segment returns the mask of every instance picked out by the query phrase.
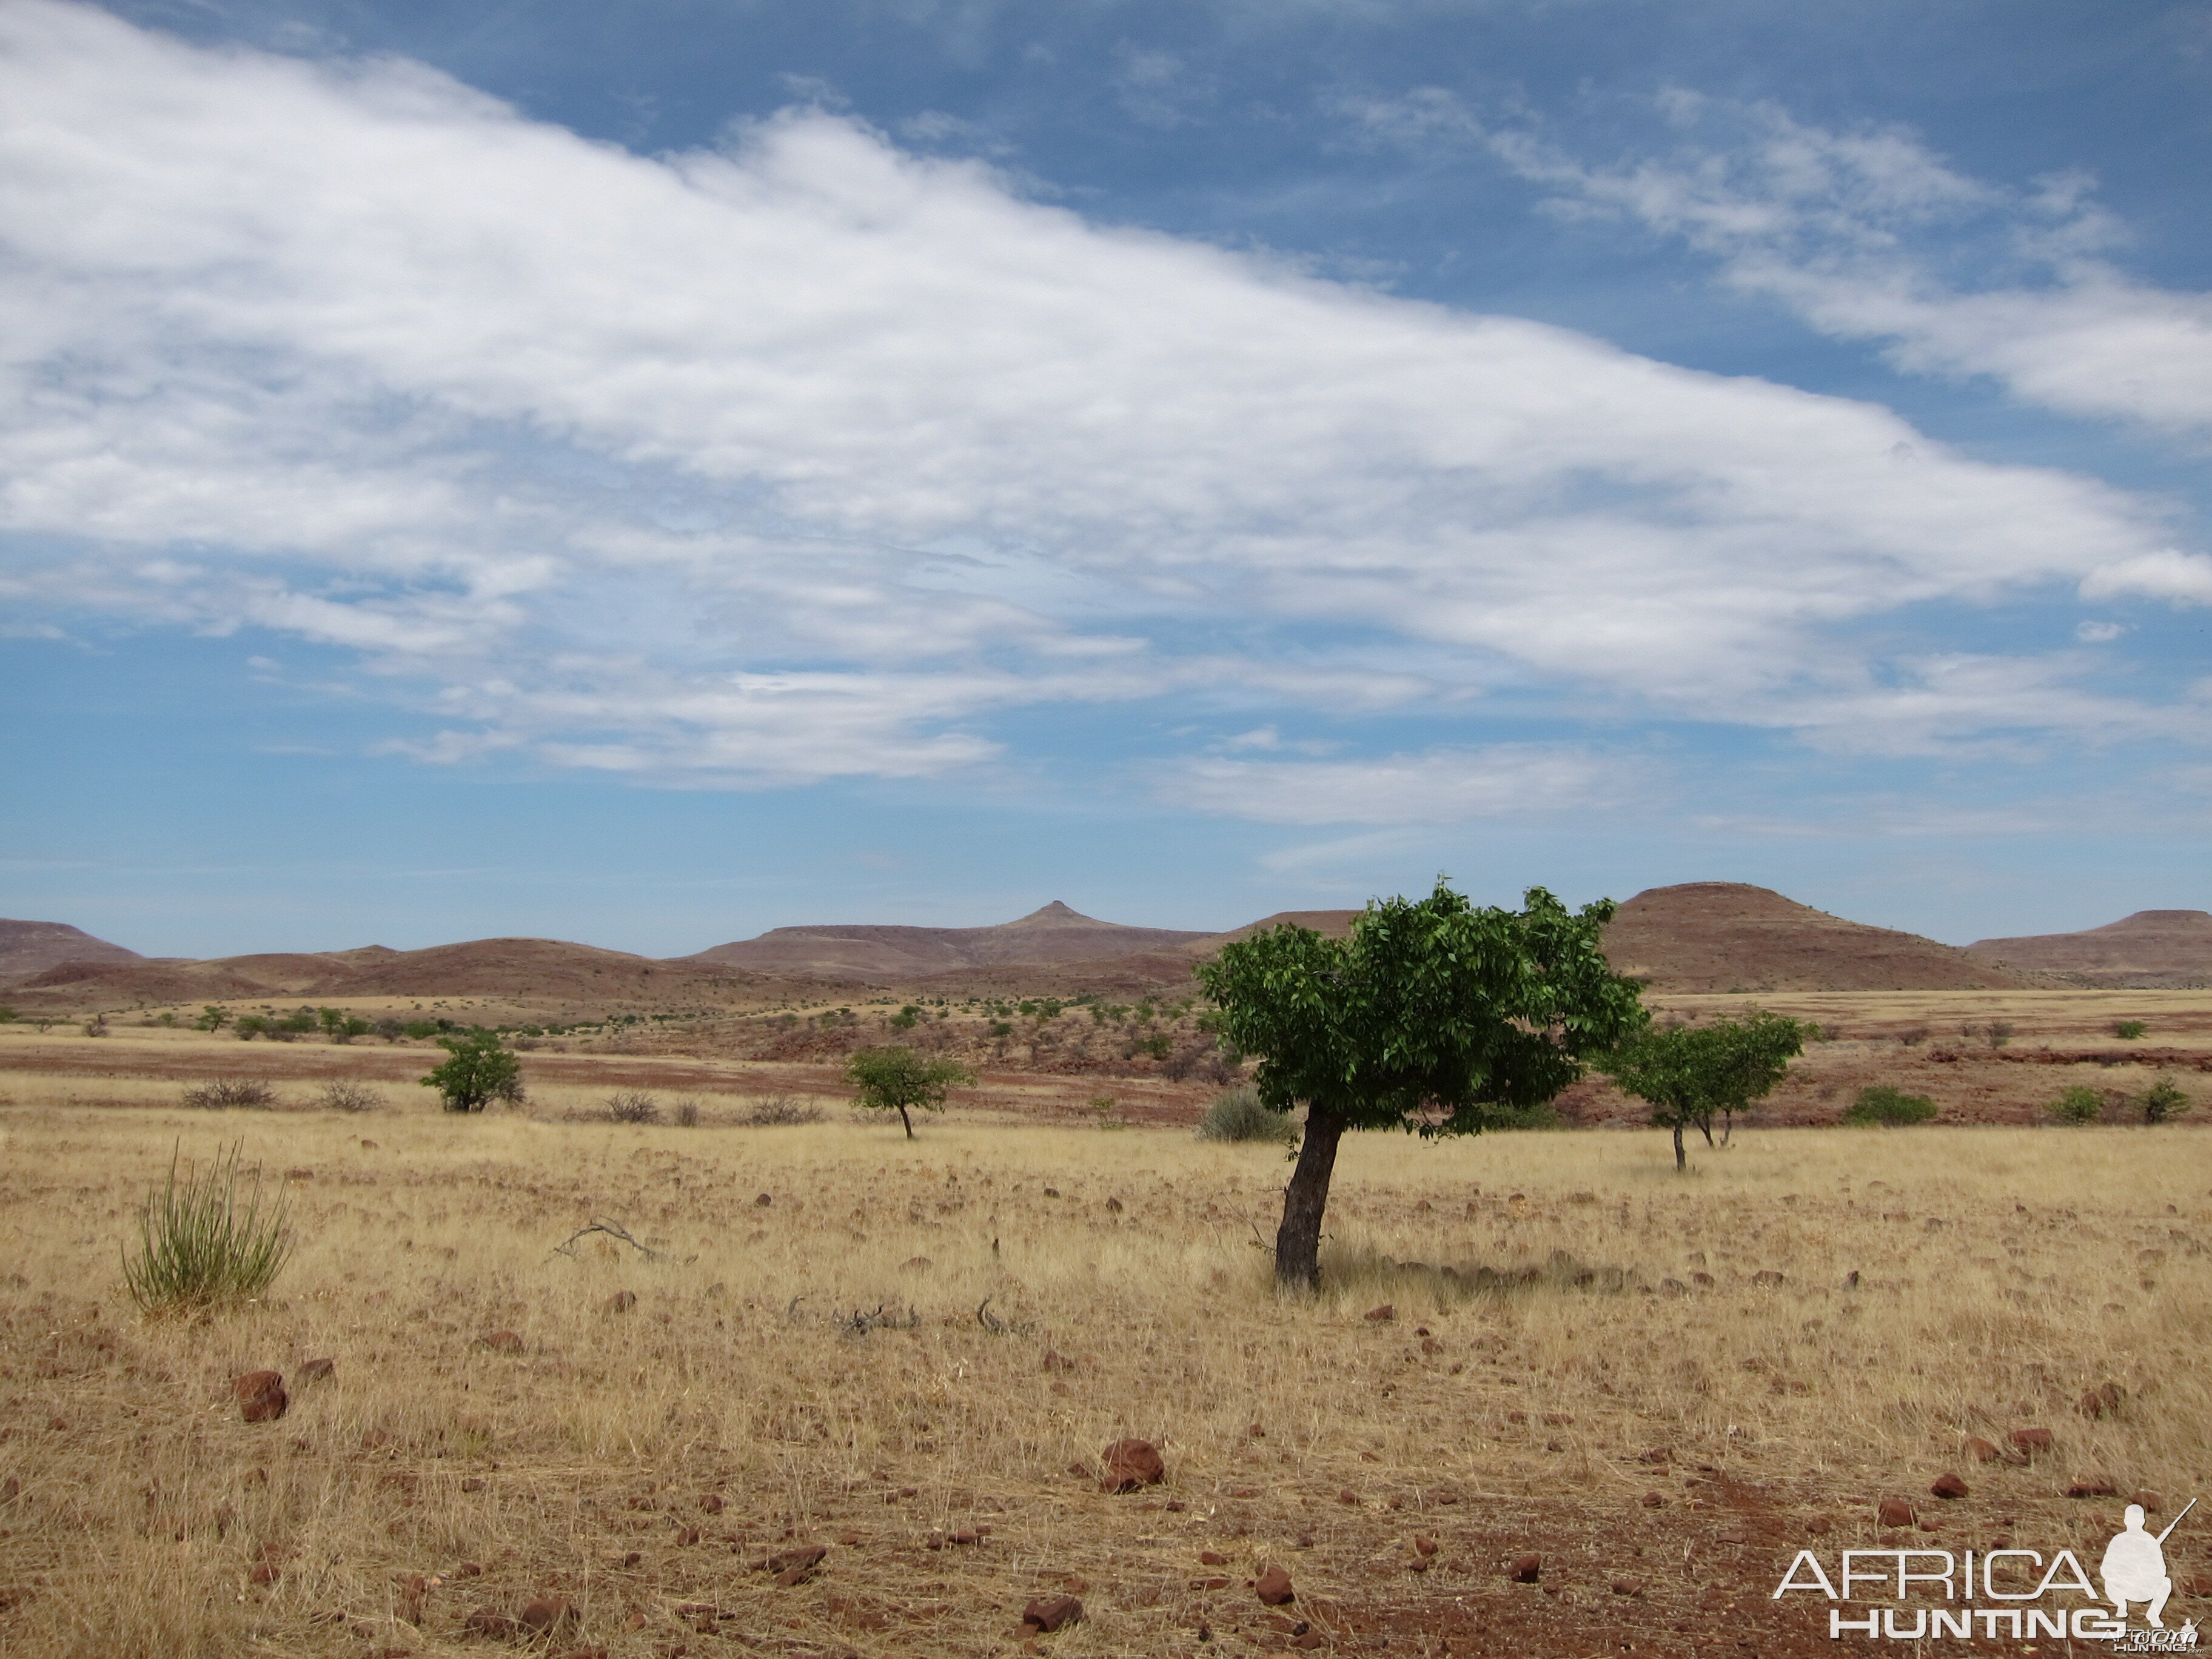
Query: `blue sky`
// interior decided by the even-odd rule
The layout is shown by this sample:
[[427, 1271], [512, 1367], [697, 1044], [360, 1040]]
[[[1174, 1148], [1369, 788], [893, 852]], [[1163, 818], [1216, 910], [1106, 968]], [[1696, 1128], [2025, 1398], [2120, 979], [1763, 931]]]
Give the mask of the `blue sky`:
[[12, 755], [0, 812], [0, 913], [72, 921], [147, 952], [193, 955], [531, 933], [672, 954], [801, 920], [987, 923], [1056, 897], [1117, 921], [1207, 927], [1454, 878], [1487, 900], [1540, 882], [1577, 900], [1691, 878], [1754, 880], [1844, 915], [1956, 939], [2095, 925], [2140, 907], [2212, 907], [2212, 542], [2204, 466], [2212, 441], [2212, 6], [1249, 3], [364, 5], [11, 2], [0, 24], [0, 670]]

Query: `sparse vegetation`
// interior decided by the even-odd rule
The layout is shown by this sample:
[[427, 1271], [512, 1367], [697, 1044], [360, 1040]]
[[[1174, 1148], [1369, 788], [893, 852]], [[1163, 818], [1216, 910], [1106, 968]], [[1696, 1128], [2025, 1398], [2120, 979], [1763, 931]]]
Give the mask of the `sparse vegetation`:
[[1899, 1127], [1928, 1122], [1937, 1117], [1937, 1107], [1929, 1096], [1911, 1094], [1892, 1085], [1873, 1085], [1861, 1090], [1842, 1118], [1846, 1124]]
[[191, 1109], [272, 1109], [277, 1102], [275, 1092], [268, 1084], [256, 1079], [219, 1079], [184, 1088], [180, 1103]]
[[787, 1094], [778, 1094], [756, 1101], [744, 1115], [743, 1121], [750, 1127], [778, 1127], [809, 1124], [821, 1121], [825, 1115], [820, 1106]]
[[2132, 1041], [2141, 1039], [2146, 1035], [2147, 1023], [2140, 1019], [2121, 1019], [2113, 1023], [2112, 1030], [2114, 1036], [2122, 1040]]
[[251, 1170], [252, 1191], [241, 1210], [238, 1146], [226, 1155], [218, 1155], [203, 1174], [187, 1169], [180, 1182], [174, 1152], [165, 1185], [148, 1194], [139, 1214], [140, 1245], [136, 1255], [126, 1254], [123, 1267], [126, 1286], [137, 1305], [149, 1313], [192, 1312], [259, 1297], [277, 1275], [291, 1248], [281, 1194], [264, 1215], [259, 1169]]
[[204, 1005], [202, 1012], [194, 1022], [195, 1029], [212, 1033], [220, 1030], [229, 1018], [228, 1011], [218, 1004]]
[[1686, 1170], [1684, 1128], [1697, 1127], [1709, 1146], [1713, 1144], [1712, 1119], [1717, 1111], [1726, 1116], [1723, 1140], [1732, 1138], [1733, 1116], [1765, 1097], [1785, 1075], [1789, 1061], [1802, 1053], [1807, 1028], [1794, 1019], [1756, 1009], [1744, 1020], [1720, 1018], [1706, 1025], [1646, 1030], [1595, 1062], [1623, 1091], [1649, 1103], [1652, 1125], [1671, 1130], [1677, 1171]]
[[679, 1127], [697, 1127], [701, 1120], [701, 1105], [696, 1100], [688, 1098], [677, 1102], [672, 1109], [672, 1121]]
[[2190, 1111], [2193, 1105], [2192, 1099], [2167, 1077], [2160, 1076], [2146, 1091], [2140, 1101], [2147, 1123], [2158, 1124]]
[[2099, 1091], [2083, 1085], [2075, 1085], [2065, 1088], [2048, 1109], [2051, 1115], [2062, 1122], [2075, 1125], [2085, 1125], [2096, 1121], [2101, 1114], [2104, 1101]]
[[313, 1103], [321, 1109], [345, 1113], [364, 1113], [382, 1109], [387, 1103], [382, 1094], [372, 1086], [353, 1079], [331, 1079], [319, 1093]]
[[519, 1103], [524, 1098], [518, 1058], [502, 1048], [496, 1032], [479, 1030], [459, 1037], [441, 1038], [439, 1044], [450, 1056], [422, 1079], [422, 1084], [439, 1091], [447, 1111], [459, 1113], [480, 1112], [494, 1099]]
[[855, 1090], [855, 1104], [869, 1111], [897, 1111], [908, 1139], [914, 1138], [912, 1110], [942, 1111], [950, 1088], [971, 1080], [974, 1074], [966, 1067], [949, 1059], [926, 1057], [902, 1045], [860, 1049], [849, 1060], [846, 1076]]
[[605, 1098], [604, 1107], [610, 1120], [617, 1123], [647, 1124], [657, 1122], [660, 1115], [659, 1105], [653, 1096], [643, 1091], [627, 1090], [616, 1091]]
[[1297, 1140], [1296, 1123], [1288, 1112], [1273, 1109], [1265, 1103], [1255, 1089], [1247, 1085], [1218, 1096], [1207, 1108], [1194, 1132], [1200, 1139], [1226, 1142], [1273, 1142], [1282, 1146]]

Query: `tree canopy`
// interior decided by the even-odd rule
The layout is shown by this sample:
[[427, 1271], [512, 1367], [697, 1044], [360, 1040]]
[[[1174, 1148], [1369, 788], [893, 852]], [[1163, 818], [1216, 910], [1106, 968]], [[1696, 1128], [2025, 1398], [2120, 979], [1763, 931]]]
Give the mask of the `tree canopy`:
[[1262, 1102], [1278, 1111], [1304, 1104], [1308, 1116], [1276, 1245], [1276, 1277], [1285, 1285], [1317, 1286], [1320, 1230], [1338, 1143], [1346, 1128], [1404, 1128], [1428, 1137], [1469, 1133], [1516, 1121], [1581, 1076], [1585, 1056], [1611, 1049], [1644, 1023], [1637, 983], [1614, 973], [1600, 950], [1600, 935], [1614, 907], [1604, 901], [1571, 913], [1543, 888], [1528, 889], [1521, 911], [1475, 907], [1441, 878], [1427, 899], [1375, 901], [1341, 941], [1289, 924], [1231, 942], [1195, 971], [1219, 1010], [1219, 1030], [1237, 1048], [1260, 1058], [1255, 1084]]
[[439, 1044], [450, 1056], [420, 1080], [426, 1085], [440, 1091], [446, 1110], [464, 1113], [482, 1110], [493, 1098], [511, 1099], [520, 1097], [520, 1061], [516, 1055], [503, 1049], [497, 1032], [480, 1030], [462, 1036], [439, 1039]]
[[1649, 1103], [1653, 1126], [1672, 1129], [1677, 1170], [1686, 1168], [1683, 1131], [1695, 1126], [1712, 1145], [1711, 1121], [1716, 1112], [1726, 1115], [1731, 1130], [1733, 1116], [1769, 1093], [1785, 1074], [1789, 1060], [1800, 1054], [1810, 1027], [1781, 1015], [1754, 1009], [1745, 1020], [1722, 1018], [1706, 1025], [1644, 1030], [1595, 1062], [1623, 1091]]
[[854, 1085], [856, 1103], [866, 1109], [898, 1111], [908, 1139], [914, 1138], [911, 1109], [942, 1110], [949, 1089], [971, 1079], [973, 1074], [964, 1066], [949, 1059], [926, 1056], [902, 1044], [860, 1049], [851, 1058], [847, 1069], [848, 1080]]

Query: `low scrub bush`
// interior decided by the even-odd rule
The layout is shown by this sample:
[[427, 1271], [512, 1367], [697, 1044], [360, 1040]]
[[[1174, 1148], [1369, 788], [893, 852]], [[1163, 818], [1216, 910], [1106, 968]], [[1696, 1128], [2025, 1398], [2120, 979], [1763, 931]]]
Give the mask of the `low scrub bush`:
[[2081, 1125], [2094, 1122], [2100, 1116], [2103, 1103], [2102, 1097], [2097, 1090], [2083, 1085], [2075, 1085], [2067, 1087], [2048, 1109], [2051, 1115], [2061, 1122]]
[[820, 1106], [801, 1101], [789, 1095], [780, 1094], [755, 1101], [742, 1120], [745, 1124], [756, 1127], [772, 1127], [808, 1124], [821, 1121], [825, 1113]]
[[2146, 1121], [2154, 1124], [2163, 1122], [2170, 1117], [2186, 1113], [2191, 1109], [2193, 1103], [2190, 1097], [2175, 1085], [2170, 1078], [2160, 1076], [2140, 1098]]
[[2137, 1040], [2143, 1037], [2147, 1030], [2146, 1022], [2140, 1019], [2123, 1019], [2114, 1023], [2112, 1028], [2114, 1036], [2123, 1040]]
[[1221, 1095], [1207, 1108], [1194, 1132], [1200, 1139], [1227, 1142], [1288, 1141], [1295, 1137], [1295, 1127], [1288, 1114], [1273, 1111], [1263, 1103], [1254, 1088], [1242, 1087]]
[[123, 1262], [126, 1287], [141, 1308], [151, 1313], [191, 1312], [257, 1297], [271, 1284], [289, 1253], [291, 1243], [282, 1196], [264, 1212], [258, 1167], [251, 1171], [251, 1191], [241, 1194], [238, 1147], [219, 1156], [203, 1174], [187, 1169], [180, 1180], [175, 1156], [164, 1187], [149, 1192], [140, 1213], [140, 1250]]
[[195, 1109], [272, 1109], [276, 1103], [276, 1094], [268, 1084], [254, 1079], [221, 1079], [185, 1088], [181, 1098], [183, 1106]]
[[610, 1118], [616, 1122], [636, 1124], [650, 1124], [659, 1121], [659, 1108], [655, 1099], [650, 1093], [641, 1091], [621, 1091], [609, 1096], [605, 1103]]
[[701, 1121], [701, 1105], [696, 1100], [686, 1099], [677, 1103], [672, 1109], [672, 1119], [677, 1126], [684, 1127], [696, 1127]]
[[1937, 1116], [1937, 1109], [1930, 1097], [1910, 1094], [1891, 1085], [1874, 1085], [1862, 1090], [1843, 1115], [1846, 1124], [1901, 1126], [1929, 1121]]
[[351, 1079], [334, 1079], [327, 1084], [315, 1098], [314, 1104], [320, 1109], [349, 1113], [361, 1113], [380, 1109], [386, 1103], [384, 1097], [372, 1087]]

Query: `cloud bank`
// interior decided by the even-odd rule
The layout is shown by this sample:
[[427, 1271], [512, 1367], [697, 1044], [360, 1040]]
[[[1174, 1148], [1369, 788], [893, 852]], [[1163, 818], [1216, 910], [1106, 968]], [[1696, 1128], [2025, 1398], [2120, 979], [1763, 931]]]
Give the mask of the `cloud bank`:
[[[2204, 571], [2142, 503], [2087, 477], [1957, 455], [1881, 407], [1666, 366], [1561, 328], [1408, 302], [1036, 202], [981, 164], [917, 157], [856, 120], [810, 108], [733, 131], [720, 149], [644, 158], [539, 123], [421, 65], [204, 51], [53, 0], [0, 9], [0, 583], [18, 613], [283, 634], [338, 647], [441, 720], [425, 761], [503, 752], [640, 778], [787, 785], [842, 775], [933, 776], [1007, 755], [1003, 716], [1047, 704], [1179, 702], [1237, 711], [1465, 710], [1500, 689], [1649, 714], [1821, 732], [1909, 704], [1909, 746], [2002, 728], [2163, 725], [2159, 711], [2056, 695], [2002, 702], [1946, 653], [1872, 643], [1871, 620], [2056, 592], [2202, 599]], [[1469, 757], [1501, 763], [1506, 787], [1547, 798], [1589, 763], [1572, 744], [1552, 751], [1451, 747], [1419, 763], [1188, 763], [1194, 804], [1274, 821], [1375, 820], [1372, 798], [1419, 816], [1487, 811], [1498, 795]]]

